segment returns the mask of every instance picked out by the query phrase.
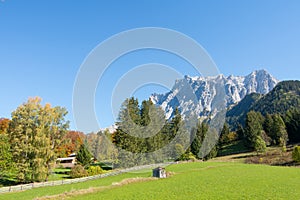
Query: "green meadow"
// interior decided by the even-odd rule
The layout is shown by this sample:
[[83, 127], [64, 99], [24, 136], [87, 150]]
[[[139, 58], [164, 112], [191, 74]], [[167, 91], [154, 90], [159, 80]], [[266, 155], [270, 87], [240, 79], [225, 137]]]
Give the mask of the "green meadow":
[[[262, 165], [246, 164], [230, 162], [195, 162], [191, 163], [185, 163], [169, 165], [166, 168], [170, 175], [167, 179], [155, 179], [151, 178], [151, 169], [123, 174], [116, 176], [75, 184], [34, 189], [22, 192], [10, 193], [0, 195], [0, 199], [34, 199], [38, 197], [43, 197], [39, 199], [124, 199], [300, 199], [300, 168], [292, 167], [282, 167]], [[135, 179], [138, 177], [142, 179]]]

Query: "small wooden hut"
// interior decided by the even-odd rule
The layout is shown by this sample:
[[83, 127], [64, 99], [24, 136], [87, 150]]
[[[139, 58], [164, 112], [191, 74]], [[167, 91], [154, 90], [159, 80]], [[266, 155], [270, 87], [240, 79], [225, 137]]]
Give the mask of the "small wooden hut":
[[160, 167], [156, 167], [158, 168], [153, 169], [153, 177], [162, 178], [166, 178], [166, 172], [165, 168]]

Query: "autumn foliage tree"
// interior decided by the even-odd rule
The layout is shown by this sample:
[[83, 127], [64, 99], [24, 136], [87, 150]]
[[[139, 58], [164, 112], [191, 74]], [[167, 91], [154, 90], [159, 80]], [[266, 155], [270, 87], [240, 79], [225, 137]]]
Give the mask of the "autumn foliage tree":
[[12, 154], [12, 158], [16, 165], [17, 173], [17, 179], [21, 182], [43, 181], [47, 179], [53, 165], [56, 159], [55, 149], [60, 145], [66, 133], [69, 123], [64, 120], [67, 113], [66, 109], [59, 107], [53, 107], [49, 104], [41, 105], [41, 98], [37, 97], [35, 98], [31, 98], [25, 103], [18, 107], [12, 114], [12, 118], [9, 124], [9, 139], [11, 144]]
[[10, 120], [6, 118], [0, 118], [0, 134], [6, 134], [8, 129]]
[[72, 153], [76, 153], [78, 152], [81, 145], [82, 145], [85, 138], [85, 134], [83, 132], [75, 131], [68, 131], [64, 137], [63, 140], [62, 145], [58, 146], [58, 147], [56, 150], [56, 151], [60, 158], [61, 157], [66, 157]]

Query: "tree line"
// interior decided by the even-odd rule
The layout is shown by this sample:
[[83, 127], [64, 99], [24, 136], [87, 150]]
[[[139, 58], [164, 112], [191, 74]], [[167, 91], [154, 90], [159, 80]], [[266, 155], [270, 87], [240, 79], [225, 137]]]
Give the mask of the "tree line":
[[[287, 144], [300, 143], [300, 109], [294, 108], [288, 109], [286, 113], [275, 113], [262, 115], [261, 113], [250, 110], [246, 115], [244, 126], [240, 125], [236, 128], [226, 123], [221, 130], [217, 130], [218, 143], [202, 156], [201, 148], [204, 144], [204, 138], [208, 135], [209, 125], [208, 120], [199, 120], [196, 126], [192, 128], [188, 134], [185, 125], [187, 122], [183, 120], [178, 109], [174, 111], [174, 116], [171, 120], [166, 120], [162, 110], [154, 105], [150, 100], [142, 102], [140, 107], [137, 99], [131, 98], [125, 101], [120, 111], [119, 120], [117, 123], [118, 128], [112, 136], [112, 142], [120, 149], [117, 156], [118, 164], [122, 166], [129, 166], [154, 162], [162, 162], [166, 160], [181, 160], [200, 159], [204, 160], [212, 158], [216, 156], [222, 147], [230, 144], [236, 141], [242, 141], [245, 147], [249, 150], [253, 150], [259, 152], [265, 152], [267, 146], [280, 146], [285, 150]], [[173, 145], [166, 151], [156, 151], [168, 145], [170, 142]], [[159, 125], [159, 121], [163, 121], [163, 124], [158, 131], [153, 124]], [[190, 140], [188, 148], [184, 147], [184, 141]], [[152, 115], [148, 115], [152, 109]], [[143, 137], [143, 134], [151, 136]]]
[[183, 120], [179, 110], [176, 108], [174, 112], [174, 116], [169, 120], [167, 120], [162, 109], [153, 104], [151, 100], [143, 100], [140, 106], [138, 100], [132, 97], [126, 100], [123, 104], [120, 111], [118, 121], [116, 124], [118, 128], [112, 135], [112, 141], [118, 149], [118, 153], [116, 161], [117, 165], [124, 167], [161, 162], [179, 160], [202, 159], [208, 159], [217, 155], [217, 149], [213, 147], [207, 154], [200, 155], [199, 152], [209, 129], [208, 123], [199, 121], [196, 127], [192, 127], [189, 131], [187, 128], [187, 121]]
[[285, 147], [288, 143], [293, 144], [300, 142], [300, 110], [293, 108], [288, 110], [285, 114], [273, 113], [275, 114], [268, 114], [268, 113], [264, 116], [259, 112], [252, 111], [248, 112], [246, 116], [245, 127], [240, 126], [236, 132], [238, 137], [243, 140], [248, 147], [259, 152], [264, 152], [267, 146], [278, 146]]
[[87, 169], [91, 162], [92, 158], [102, 161], [113, 163], [115, 167], [128, 167], [138, 165], [177, 160], [191, 160], [200, 159], [205, 160], [215, 157], [222, 146], [230, 144], [235, 141], [240, 140], [250, 149], [259, 152], [264, 152], [267, 146], [277, 145], [285, 147], [287, 143], [295, 143], [300, 142], [300, 109], [290, 109], [284, 114], [267, 114], [263, 116], [260, 112], [248, 111], [244, 125], [239, 125], [235, 131], [226, 122], [221, 130], [216, 130], [216, 136], [219, 136], [218, 142], [205, 153], [201, 152], [201, 148], [204, 144], [204, 140], [209, 133], [209, 124], [207, 120], [199, 120], [197, 124], [188, 131], [186, 127], [188, 122], [183, 119], [178, 108], [174, 112], [174, 117], [167, 121], [162, 109], [153, 104], [151, 100], [146, 100], [139, 104], [138, 99], [132, 97], [125, 100], [120, 110], [116, 130], [112, 134], [107, 131], [86, 134], [76, 131], [69, 131], [69, 122], [64, 119], [67, 113], [65, 108], [53, 107], [49, 104], [42, 106], [40, 98], [32, 98], [17, 108], [12, 114], [11, 119], [0, 119], [0, 179], [4, 177], [14, 177], [20, 182], [44, 181], [48, 179], [58, 157], [65, 157], [72, 153], [77, 153], [77, 159], [80, 164]]

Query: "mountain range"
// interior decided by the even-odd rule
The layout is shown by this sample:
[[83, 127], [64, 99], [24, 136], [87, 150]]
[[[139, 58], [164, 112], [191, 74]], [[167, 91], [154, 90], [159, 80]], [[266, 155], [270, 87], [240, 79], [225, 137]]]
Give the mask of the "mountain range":
[[229, 110], [235, 106], [245, 98], [246, 96], [254, 93], [264, 95], [270, 92], [278, 83], [280, 82], [265, 70], [257, 70], [246, 76], [237, 76], [231, 75], [227, 77], [223, 75], [213, 76], [215, 77], [196, 77], [184, 76], [184, 78], [176, 80], [174, 85], [171, 91], [165, 94], [154, 94], [150, 96], [150, 98], [154, 104], [159, 105], [164, 110], [167, 119], [172, 118], [177, 107], [184, 118], [192, 113], [202, 117], [214, 116], [222, 106], [225, 110]]

